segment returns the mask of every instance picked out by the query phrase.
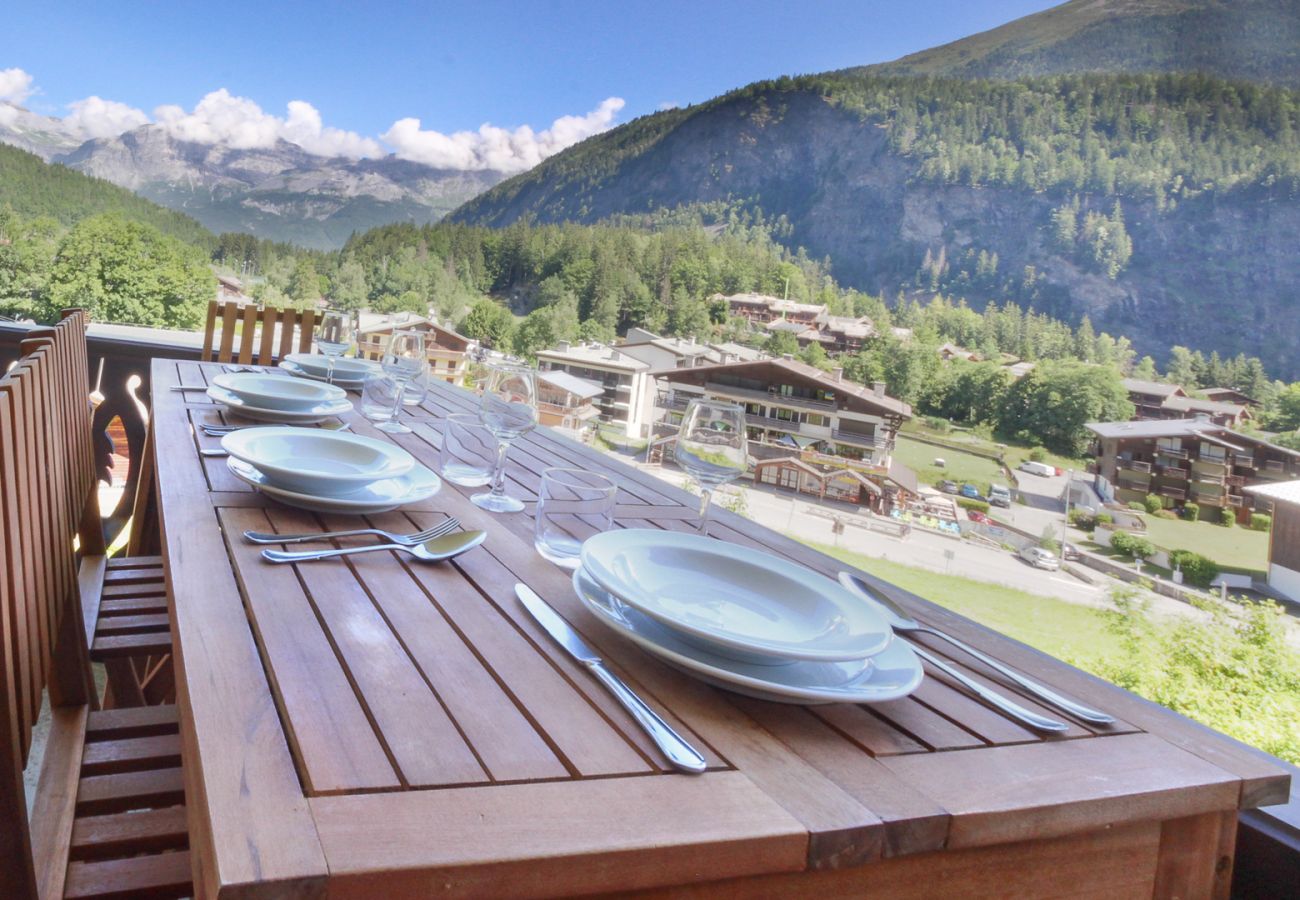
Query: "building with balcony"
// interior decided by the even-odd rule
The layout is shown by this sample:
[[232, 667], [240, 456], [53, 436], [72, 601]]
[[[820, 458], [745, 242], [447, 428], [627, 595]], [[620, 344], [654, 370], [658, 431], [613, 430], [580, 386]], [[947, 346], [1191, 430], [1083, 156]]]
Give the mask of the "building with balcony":
[[1228, 398], [1223, 392], [1228, 391], [1234, 396], [1240, 393], [1229, 389], [1217, 389], [1219, 395], [1211, 398], [1208, 391], [1205, 398], [1192, 397], [1179, 385], [1128, 378], [1121, 381], [1135, 407], [1134, 420], [1182, 419], [1205, 415], [1215, 424], [1228, 427], [1237, 427], [1253, 417], [1247, 405]]
[[358, 325], [357, 346], [359, 356], [369, 359], [378, 359], [382, 357], [387, 340], [394, 330], [413, 330], [425, 333], [426, 353], [431, 377], [457, 384], [462, 382], [475, 352], [478, 348], [478, 342], [424, 317], [408, 315], [403, 318], [362, 312]]
[[540, 424], [561, 429], [580, 439], [584, 437], [591, 423], [600, 417], [600, 411], [594, 404], [595, 399], [603, 394], [605, 386], [573, 375], [561, 369], [541, 370], [537, 375], [537, 401]]
[[626, 352], [621, 348], [598, 343], [572, 344], [563, 340], [554, 349], [538, 351], [536, 355], [539, 371], [563, 371], [601, 387], [601, 393], [592, 400], [598, 412], [598, 420], [610, 425], [632, 439], [639, 440], [649, 437], [654, 414], [654, 381], [649, 363]]
[[1300, 477], [1300, 453], [1227, 428], [1203, 416], [1188, 419], [1093, 423], [1086, 426], [1097, 436], [1093, 450], [1101, 493], [1123, 504], [1154, 494], [1163, 498], [1167, 507], [1180, 507], [1187, 503], [1235, 510], [1244, 522], [1255, 505], [1253, 495], [1242, 490], [1247, 486]]
[[911, 406], [886, 394], [883, 382], [867, 387], [845, 380], [840, 369], [830, 374], [789, 357], [658, 371], [656, 443], [664, 449], [670, 446], [689, 401], [702, 397], [734, 402], [745, 407], [751, 456], [755, 459], [754, 477], [759, 482], [884, 509], [916, 494], [916, 476], [891, 459], [898, 428], [911, 416]]
[[619, 350], [650, 365], [652, 369], [677, 368], [720, 362], [719, 354], [710, 345], [697, 342], [694, 338], [666, 338], [641, 328], [632, 328], [628, 332], [624, 341], [617, 345]]

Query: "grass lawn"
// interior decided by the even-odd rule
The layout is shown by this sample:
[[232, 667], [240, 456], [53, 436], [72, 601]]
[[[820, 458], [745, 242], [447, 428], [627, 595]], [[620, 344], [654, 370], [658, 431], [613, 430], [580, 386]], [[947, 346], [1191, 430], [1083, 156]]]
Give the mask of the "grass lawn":
[[1222, 567], [1263, 572], [1267, 567], [1269, 536], [1267, 532], [1255, 531], [1237, 526], [1229, 528], [1207, 522], [1192, 522], [1179, 519], [1168, 519], [1146, 515], [1147, 535], [1154, 544], [1167, 550], [1184, 549], [1199, 553], [1213, 560]]
[[[1033, 447], [1011, 443], [1004, 443], [982, 437], [971, 431], [954, 427], [952, 431], [945, 433], [927, 427], [922, 419], [914, 419], [905, 424], [900, 435], [900, 442], [908, 434], [926, 436], [952, 443], [968, 445], [973, 449], [991, 453], [1002, 453], [1008, 466], [1014, 469], [1030, 457]], [[1042, 461], [1065, 470], [1084, 471], [1087, 460], [1068, 457], [1048, 451]], [[935, 452], [924, 462], [928, 462], [936, 455], [944, 456], [945, 448], [931, 447]], [[954, 464], [951, 452], [946, 458], [950, 467]], [[911, 442], [922, 447], [930, 446], [917, 442]], [[905, 460], [906, 465], [913, 465]]]
[[[897, 438], [893, 458], [917, 472], [920, 483], [930, 486], [943, 479], [950, 479], [959, 483], [974, 483], [983, 495], [987, 493], [990, 482], [1005, 483], [1005, 479], [996, 462], [985, 458], [912, 440], [901, 434]], [[932, 464], [935, 457], [944, 458], [947, 467], [940, 469]]]
[[1089, 668], [1087, 661], [1110, 661], [1118, 658], [1120, 653], [1115, 636], [1108, 632], [1103, 614], [1095, 609], [959, 576], [940, 574], [886, 560], [877, 559], [826, 545], [810, 543], [815, 549], [832, 556], [1051, 655]]

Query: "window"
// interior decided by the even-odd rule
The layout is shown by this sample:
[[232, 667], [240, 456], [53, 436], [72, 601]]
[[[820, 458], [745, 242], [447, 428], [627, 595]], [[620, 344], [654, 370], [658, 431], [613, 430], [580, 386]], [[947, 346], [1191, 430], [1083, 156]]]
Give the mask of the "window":
[[782, 487], [798, 488], [799, 471], [790, 467], [781, 467], [780, 472], [780, 483]]
[[820, 427], [829, 427], [829, 417], [819, 414], [809, 413], [804, 415], [804, 422], [809, 425]]

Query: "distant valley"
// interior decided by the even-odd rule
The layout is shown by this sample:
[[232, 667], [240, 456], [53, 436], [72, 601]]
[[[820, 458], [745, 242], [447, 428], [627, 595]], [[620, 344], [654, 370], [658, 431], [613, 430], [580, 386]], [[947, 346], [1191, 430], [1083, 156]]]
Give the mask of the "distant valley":
[[353, 234], [396, 221], [420, 225], [436, 221], [454, 208], [505, 178], [504, 172], [441, 169], [392, 157], [357, 160], [316, 156], [283, 139], [268, 149], [235, 149], [219, 144], [203, 144], [177, 140], [157, 125], [145, 125], [116, 137], [78, 141], [58, 119], [41, 116], [7, 104], [0, 104], [0, 142], [12, 144], [54, 162], [127, 188], [170, 209], [186, 213], [214, 232], [238, 231], [316, 249], [337, 249]]

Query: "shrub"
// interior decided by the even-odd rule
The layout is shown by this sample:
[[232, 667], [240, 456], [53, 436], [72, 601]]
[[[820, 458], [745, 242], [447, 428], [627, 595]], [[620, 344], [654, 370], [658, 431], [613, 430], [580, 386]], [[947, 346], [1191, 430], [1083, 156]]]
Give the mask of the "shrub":
[[1200, 513], [1200, 507], [1198, 503], [1188, 501], [1183, 507], [1183, 515], [1186, 520], [1193, 522], [1198, 521]]
[[1143, 506], [1148, 513], [1155, 513], [1163, 508], [1163, 502], [1161, 497], [1156, 494], [1148, 494], [1143, 501]]
[[1140, 557], [1148, 560], [1155, 552], [1155, 546], [1147, 539], [1130, 533], [1120, 531], [1111, 536], [1111, 546], [1118, 552], [1133, 558]]
[[1053, 553], [1059, 553], [1060, 544], [1056, 535], [1056, 530], [1054, 526], [1048, 525], [1044, 529], [1040, 536], [1039, 545], [1041, 548]]
[[1227, 507], [1220, 509], [1220, 524], [1226, 527], [1233, 527], [1236, 523], [1236, 515], [1234, 509]]
[[1252, 530], [1269, 532], [1272, 522], [1271, 516], [1267, 514], [1257, 513], [1251, 513], [1249, 526]]
[[1111, 513], [1101, 512], [1096, 515], [1095, 521], [1097, 525], [1108, 525], [1113, 524], [1114, 519]]
[[1070, 524], [1082, 530], [1091, 531], [1095, 529], [1098, 517], [1088, 510], [1084, 509], [1075, 508], [1070, 510], [1069, 517]]
[[1200, 554], [1187, 550], [1175, 550], [1170, 553], [1170, 565], [1181, 569], [1185, 582], [1202, 587], [1208, 587], [1220, 571], [1218, 565], [1212, 560]]
[[1141, 501], [1134, 500], [1127, 503], [1127, 507], [1128, 509], [1140, 512], [1146, 512], [1146, 505]]
[[1047, 458], [1047, 450], [1042, 447], [1034, 447], [1030, 452], [1028, 456], [1029, 460], [1035, 462], [1045, 462]]
[[935, 416], [926, 416], [923, 421], [928, 428], [934, 431], [942, 434], [946, 434], [950, 432], [952, 427], [951, 422], [943, 417]]
[[1178, 515], [1174, 510], [1168, 509], [1162, 509], [1154, 512], [1153, 515], [1156, 517], [1166, 519], [1177, 519]]
[[987, 513], [990, 507], [987, 502], [963, 497], [958, 497], [957, 502], [962, 509], [971, 510]]

